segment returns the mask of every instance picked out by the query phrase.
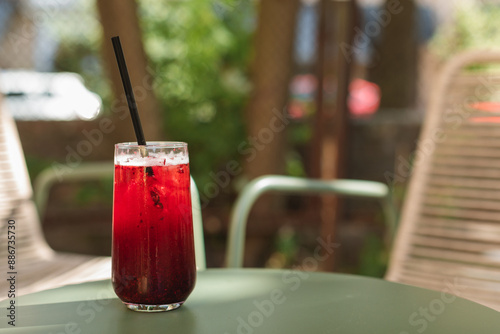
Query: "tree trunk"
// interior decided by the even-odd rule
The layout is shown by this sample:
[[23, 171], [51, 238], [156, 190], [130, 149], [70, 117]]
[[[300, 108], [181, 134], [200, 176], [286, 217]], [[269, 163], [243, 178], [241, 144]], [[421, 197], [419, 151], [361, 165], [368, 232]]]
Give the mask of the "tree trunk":
[[255, 56], [253, 64], [253, 90], [247, 112], [249, 143], [248, 154], [246, 158], [246, 175], [251, 179], [266, 174], [280, 174], [284, 173], [285, 133], [286, 125], [290, 122], [283, 116], [286, 111], [289, 81], [291, 72], [296, 19], [299, 4], [299, 0], [264, 0], [259, 2], [259, 20], [255, 40]]
[[118, 128], [113, 134], [113, 139], [117, 141], [136, 141], [131, 121], [128, 115], [128, 108], [126, 103], [124, 91], [111, 42], [111, 37], [119, 35], [125, 56], [145, 136], [147, 141], [161, 140], [165, 138], [163, 129], [159, 103], [154, 94], [152, 82], [154, 74], [148, 63], [142, 41], [142, 35], [137, 15], [137, 6], [135, 0], [98, 0], [97, 3], [104, 35], [103, 44], [103, 53], [106, 65], [112, 84], [115, 100], [111, 106], [112, 116]]

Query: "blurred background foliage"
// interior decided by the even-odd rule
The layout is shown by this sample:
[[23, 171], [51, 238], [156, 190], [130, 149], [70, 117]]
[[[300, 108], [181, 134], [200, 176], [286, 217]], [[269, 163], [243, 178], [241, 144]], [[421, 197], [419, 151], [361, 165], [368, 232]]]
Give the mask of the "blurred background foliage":
[[500, 44], [500, 25], [497, 24], [500, 22], [500, 7], [496, 4], [490, 4], [478, 2], [465, 2], [456, 6], [453, 23], [441, 26], [437, 33], [431, 41], [431, 50], [437, 55], [444, 59], [446, 59], [462, 51], [472, 49], [497, 48]]
[[164, 126], [170, 139], [189, 142], [191, 152], [197, 152], [190, 155], [192, 172], [200, 188], [209, 181], [209, 173], [219, 170], [222, 163], [239, 158], [236, 144], [244, 141], [243, 113], [250, 87], [247, 70], [250, 56], [251, 38], [255, 13], [252, 2], [247, 1], [214, 3], [201, 0], [160, 2], [152, 0], [141, 0], [139, 15], [143, 27], [145, 48], [156, 73], [161, 74], [156, 76], [156, 94], [161, 103], [164, 117]]
[[[239, 160], [238, 144], [245, 141], [244, 112], [250, 88], [248, 67], [251, 54], [251, 39], [255, 23], [255, 5], [249, 1], [226, 1], [212, 2], [200, 0], [177, 1], [138, 0], [138, 13], [143, 35], [144, 46], [155, 76], [155, 93], [160, 102], [166, 136], [170, 140], [188, 142], [191, 153], [191, 171], [200, 188], [210, 181], [210, 172], [217, 172], [223, 163], [232, 160]], [[54, 70], [81, 73], [88, 88], [103, 97], [104, 112], [110, 112], [112, 97], [109, 81], [101, 79], [106, 77], [101, 58], [102, 28], [97, 20], [93, 1], [82, 1], [82, 5], [77, 9], [80, 20], [76, 23], [81, 27], [81, 20], [86, 21], [88, 29], [73, 29], [69, 26], [60, 24], [69, 20], [55, 20], [52, 29], [60, 39]]]

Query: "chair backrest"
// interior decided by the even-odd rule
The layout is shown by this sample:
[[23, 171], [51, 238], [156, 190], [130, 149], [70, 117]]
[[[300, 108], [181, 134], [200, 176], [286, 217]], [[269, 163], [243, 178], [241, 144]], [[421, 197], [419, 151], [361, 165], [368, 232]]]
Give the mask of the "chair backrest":
[[32, 200], [32, 190], [16, 127], [11, 115], [7, 111], [0, 109], [0, 212], [1, 224], [0, 257], [7, 260], [8, 250], [8, 236], [14, 236], [15, 243], [9, 243], [15, 247], [17, 261], [27, 261], [37, 258], [48, 258], [52, 256], [53, 252], [44, 239], [35, 206]]
[[[112, 161], [107, 161], [103, 162], [91, 162], [83, 163], [72, 169], [70, 173], [61, 174], [51, 168], [46, 169], [39, 174], [35, 180], [34, 185], [35, 190], [34, 199], [41, 217], [43, 217], [49, 196], [50, 189], [58, 182], [79, 182], [91, 180], [96, 180], [108, 177], [113, 177], [114, 169], [114, 165]], [[199, 194], [194, 180], [191, 177], [191, 194], [193, 222], [193, 228], [195, 247], [195, 255], [198, 270], [206, 270], [206, 258], [205, 253], [203, 231], [201, 209]]]
[[203, 226], [202, 221], [201, 207], [201, 203], [199, 194], [198, 189], [192, 177], [191, 178], [191, 195], [192, 209], [193, 225], [193, 229], [195, 248], [196, 265], [198, 270], [206, 270], [206, 258], [204, 242]]
[[[436, 82], [415, 156], [413, 169], [386, 278], [395, 281], [456, 294], [500, 310], [500, 51], [475, 51], [456, 56], [446, 66]], [[408, 176], [396, 174], [395, 178]]]
[[323, 180], [274, 175], [266, 175], [253, 180], [246, 185], [240, 194], [232, 210], [229, 228], [228, 245], [226, 251], [226, 265], [232, 268], [243, 267], [246, 227], [249, 214], [253, 205], [260, 196], [268, 192], [278, 192], [288, 194], [332, 194], [344, 196], [371, 198], [378, 199], [381, 203], [389, 229], [395, 229], [395, 223], [394, 214], [389, 194], [389, 190], [386, 185], [378, 182], [359, 180]]

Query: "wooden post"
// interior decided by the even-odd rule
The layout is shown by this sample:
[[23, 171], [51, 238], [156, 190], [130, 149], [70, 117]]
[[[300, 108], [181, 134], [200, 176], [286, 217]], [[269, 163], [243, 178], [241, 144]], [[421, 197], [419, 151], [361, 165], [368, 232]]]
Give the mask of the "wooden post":
[[[318, 84], [317, 107], [312, 153], [312, 173], [314, 177], [325, 179], [336, 179], [342, 177], [345, 158], [345, 149], [348, 121], [347, 98], [350, 75], [349, 71], [350, 61], [344, 56], [339, 47], [343, 43], [350, 44], [352, 39], [353, 9], [354, 4], [349, 1], [339, 1], [323, 0], [320, 4], [320, 20], [318, 58]], [[339, 214], [339, 199], [332, 196], [322, 196], [320, 203], [320, 214], [321, 220], [320, 235], [323, 240], [335, 240], [336, 221]], [[320, 263], [320, 269], [324, 271], [330, 271], [334, 269], [334, 263], [335, 253]]]
[[281, 174], [284, 170], [285, 133], [287, 122], [279, 118], [275, 123], [273, 119], [277, 118], [276, 113], [282, 115], [286, 109], [289, 81], [292, 67], [293, 43], [295, 35], [296, 18], [299, 4], [299, 0], [265, 0], [259, 2], [259, 11], [257, 31], [255, 37], [255, 56], [252, 68], [253, 91], [246, 115], [248, 133], [250, 140], [251, 151], [255, 153], [246, 157], [245, 171], [248, 178], [252, 179], [265, 174]]
[[391, 13], [390, 22], [383, 29], [380, 41], [376, 46], [375, 51], [378, 61], [370, 72], [370, 76], [371, 80], [379, 85], [381, 90], [381, 113], [386, 108], [406, 108], [411, 107], [415, 104], [416, 98], [416, 94], [418, 50], [416, 38], [416, 15], [417, 7], [414, 0], [400, 0], [398, 3], [388, 0], [385, 3], [385, 10]]

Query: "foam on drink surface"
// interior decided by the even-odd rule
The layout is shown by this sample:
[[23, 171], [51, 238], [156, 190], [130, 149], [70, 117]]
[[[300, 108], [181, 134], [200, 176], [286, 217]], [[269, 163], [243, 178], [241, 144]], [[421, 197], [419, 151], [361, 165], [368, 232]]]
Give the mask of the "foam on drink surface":
[[159, 153], [149, 153], [149, 156], [143, 157], [136, 155], [128, 155], [126, 154], [115, 156], [115, 164], [123, 166], [170, 166], [184, 164], [189, 164], [189, 159], [188, 154], [170, 153], [171, 154]]

